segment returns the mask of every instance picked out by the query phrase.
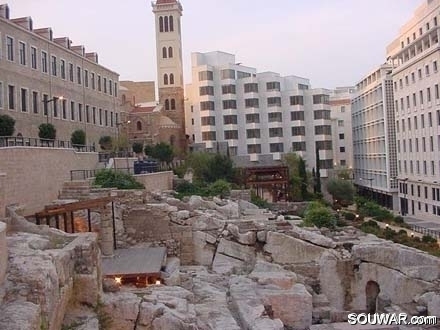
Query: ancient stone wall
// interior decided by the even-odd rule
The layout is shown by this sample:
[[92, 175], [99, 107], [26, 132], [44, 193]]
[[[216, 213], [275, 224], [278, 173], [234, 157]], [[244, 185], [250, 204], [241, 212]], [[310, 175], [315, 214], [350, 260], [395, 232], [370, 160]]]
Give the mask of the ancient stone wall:
[[[81, 169], [95, 169], [98, 163], [98, 158], [97, 153], [79, 153], [71, 149], [43, 148], [25, 147], [0, 148], [0, 167], [7, 177], [2, 180], [4, 185], [3, 199], [0, 203], [0, 206], [19, 203], [25, 206], [27, 215], [40, 210], [42, 206], [57, 198], [60, 190], [64, 182], [70, 180], [70, 171]], [[0, 207], [0, 217], [4, 216], [5, 209]], [[0, 192], [0, 199], [3, 194]], [[0, 181], [0, 191], [2, 185]]]
[[173, 171], [167, 171], [165, 172], [161, 172], [145, 174], [140, 174], [134, 176], [136, 180], [144, 185], [147, 191], [162, 191], [169, 190], [173, 189]]
[[[0, 222], [0, 287], [1, 287], [4, 281], [6, 272], [8, 257], [7, 247], [6, 240], [6, 224], [2, 222]], [[2, 300], [0, 295], [0, 302]]]

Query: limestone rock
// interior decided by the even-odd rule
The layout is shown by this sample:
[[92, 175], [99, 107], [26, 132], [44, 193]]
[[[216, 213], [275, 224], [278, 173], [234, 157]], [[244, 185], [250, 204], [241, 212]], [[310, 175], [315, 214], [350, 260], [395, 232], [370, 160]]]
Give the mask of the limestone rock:
[[257, 241], [263, 243], [265, 243], [266, 242], [267, 232], [263, 230], [262, 231], [258, 231], [257, 234]]
[[242, 261], [253, 264], [255, 261], [255, 250], [253, 247], [247, 246], [221, 238], [216, 252], [224, 255], [229, 256]]
[[192, 196], [191, 196], [188, 202], [188, 204], [192, 209], [196, 209], [201, 208], [204, 202], [202, 198], [202, 197], [194, 195]]
[[175, 257], [169, 257], [171, 258], [167, 258], [167, 262], [165, 267], [165, 271], [163, 273], [164, 284], [170, 286], [175, 286], [180, 284], [180, 262], [179, 258]]
[[434, 296], [428, 301], [427, 307], [428, 311], [428, 315], [433, 316], [437, 316], [437, 319], [440, 315], [440, 295], [438, 294]]
[[41, 311], [40, 306], [30, 302], [23, 301], [21, 302], [15, 302], [6, 304], [0, 306], [0, 329], [11, 330], [40, 330], [42, 322], [41, 317]]
[[264, 247], [265, 251], [271, 254], [274, 262], [284, 264], [306, 263], [317, 260], [320, 258], [325, 249], [299, 239], [280, 233], [269, 231], [267, 235], [266, 243]]
[[216, 209], [219, 213], [224, 215], [229, 219], [235, 219], [239, 217], [239, 210], [238, 203], [230, 201], [227, 204], [223, 206], [217, 206]]
[[256, 233], [251, 231], [249, 231], [245, 233], [240, 233], [239, 230], [238, 226], [233, 224], [228, 224], [227, 229], [232, 236], [240, 243], [246, 245], [254, 245], [256, 242]]
[[258, 206], [250, 202], [241, 199], [238, 201], [241, 212], [246, 212], [248, 210], [258, 210], [259, 208]]
[[334, 248], [336, 247], [336, 243], [331, 239], [327, 237], [312, 231], [306, 230], [299, 227], [293, 225], [291, 231], [292, 236], [309, 242], [316, 245], [328, 248]]
[[256, 280], [258, 284], [262, 285], [266, 285], [270, 284], [275, 285], [282, 289], [288, 289], [292, 287], [295, 283], [297, 281], [297, 277], [295, 273], [285, 270], [281, 266], [263, 261], [264, 260], [258, 260], [252, 272], [247, 276], [251, 279]]
[[111, 319], [109, 330], [131, 329], [135, 329], [135, 324], [138, 317], [139, 311], [139, 306], [142, 299], [134, 294], [126, 292], [119, 292], [117, 293], [108, 293], [102, 295], [102, 302], [101, 313], [107, 317]]
[[118, 283], [113, 279], [108, 278], [104, 278], [103, 281], [103, 291], [106, 292], [118, 292], [120, 289], [120, 287]]
[[193, 231], [193, 259], [195, 263], [201, 265], [210, 266], [214, 258], [215, 248], [213, 245], [207, 243], [207, 238], [208, 234], [204, 232], [198, 231]]
[[240, 272], [245, 268], [245, 264], [244, 261], [236, 259], [232, 257], [224, 255], [220, 253], [216, 253], [212, 264], [212, 269], [215, 273], [220, 274], [235, 274]]

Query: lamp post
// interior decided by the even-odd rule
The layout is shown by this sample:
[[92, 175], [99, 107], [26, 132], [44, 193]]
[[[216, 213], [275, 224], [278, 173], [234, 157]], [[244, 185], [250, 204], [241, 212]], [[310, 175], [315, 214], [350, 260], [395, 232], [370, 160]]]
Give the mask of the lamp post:
[[48, 125], [49, 121], [48, 119], [49, 117], [49, 113], [48, 104], [52, 102], [54, 103], [58, 101], [58, 100], [62, 100], [65, 98], [62, 96], [54, 96], [50, 99], [44, 97], [42, 101], [44, 105], [44, 107], [43, 111], [46, 110], [46, 122]]

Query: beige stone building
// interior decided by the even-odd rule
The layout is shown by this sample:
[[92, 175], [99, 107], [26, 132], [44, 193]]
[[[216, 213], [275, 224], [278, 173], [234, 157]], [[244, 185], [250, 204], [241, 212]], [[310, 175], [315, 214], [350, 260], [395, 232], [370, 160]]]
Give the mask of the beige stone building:
[[57, 131], [57, 139], [69, 141], [73, 130], [81, 129], [86, 132], [87, 144], [97, 143], [102, 135], [116, 135], [116, 124], [119, 120], [120, 105], [119, 96], [119, 74], [99, 65], [97, 53], [85, 51], [85, 47], [81, 45], [74, 46], [68, 37], [55, 38], [51, 28], [43, 28], [35, 29], [31, 17], [11, 19], [8, 5], [0, 5], [0, 114], [8, 114], [16, 120], [15, 135], [20, 134], [24, 137], [38, 137], [38, 126], [42, 123], [52, 123]]

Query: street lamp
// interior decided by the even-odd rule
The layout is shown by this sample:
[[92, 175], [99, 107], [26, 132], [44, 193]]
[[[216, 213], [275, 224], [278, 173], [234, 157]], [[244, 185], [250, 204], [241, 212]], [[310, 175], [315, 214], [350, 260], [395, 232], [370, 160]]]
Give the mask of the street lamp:
[[47, 122], [46, 121], [47, 125], [49, 122], [48, 117], [49, 119], [49, 115], [48, 104], [52, 102], [54, 103], [58, 101], [58, 100], [62, 100], [65, 98], [62, 96], [54, 96], [50, 99], [47, 98], [46, 95], [45, 95], [42, 101], [44, 105], [44, 107], [43, 111], [46, 112], [46, 116]]

